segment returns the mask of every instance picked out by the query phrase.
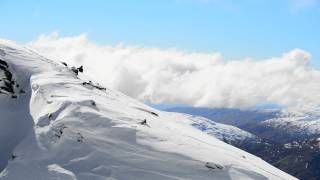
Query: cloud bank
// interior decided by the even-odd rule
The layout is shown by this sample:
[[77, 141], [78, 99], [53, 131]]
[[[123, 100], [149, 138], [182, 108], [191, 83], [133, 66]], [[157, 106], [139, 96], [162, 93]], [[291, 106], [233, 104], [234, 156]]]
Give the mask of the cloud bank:
[[148, 48], [133, 46], [113, 45], [100, 45], [90, 41], [85, 34], [72, 37], [61, 37], [56, 33], [52, 34], [42, 35], [34, 41], [27, 44], [39, 52], [53, 59], [77, 66], [84, 65], [85, 73], [104, 85], [120, 91], [132, 97], [142, 101], [156, 104], [161, 103], [185, 104], [194, 106], [213, 107], [244, 108], [266, 103], [273, 103], [293, 109], [306, 110], [318, 106], [320, 101], [320, 72], [308, 65], [311, 58], [309, 53], [299, 49], [295, 49], [280, 56], [262, 60], [247, 59], [234, 61], [225, 60], [220, 53], [192, 53], [171, 49]]

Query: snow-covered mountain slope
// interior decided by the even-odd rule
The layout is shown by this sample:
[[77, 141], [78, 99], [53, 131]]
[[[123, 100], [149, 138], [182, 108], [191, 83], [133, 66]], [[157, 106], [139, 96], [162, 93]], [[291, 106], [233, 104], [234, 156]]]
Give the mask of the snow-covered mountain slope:
[[273, 128], [285, 130], [287, 133], [295, 135], [297, 134], [304, 135], [313, 135], [317, 134], [320, 135], [320, 109], [315, 109], [314, 111], [307, 113], [294, 114], [292, 113], [284, 113], [279, 117], [268, 120], [262, 122], [263, 125], [273, 127]]
[[269, 139], [275, 142], [282, 143], [289, 143], [293, 141], [309, 140], [311, 139], [320, 137], [320, 112], [319, 108], [318, 108], [308, 111], [310, 112], [289, 112], [285, 110], [280, 111], [276, 117], [256, 123], [249, 124], [239, 128], [241, 128], [263, 138]]
[[[85, 82], [77, 77], [75, 73], [60, 63], [55, 63], [25, 47], [21, 47], [11, 42], [0, 40], [0, 59], [8, 65], [7, 69], [12, 75], [12, 79], [19, 85], [14, 87], [13, 92], [8, 91], [0, 94], [1, 115], [0, 120], [0, 159], [5, 167], [0, 174], [0, 180], [71, 179], [87, 180], [136, 179], [230, 179], [283, 179], [287, 180], [295, 178], [283, 172], [254, 156], [236, 148], [200, 131], [192, 126], [194, 121], [189, 118], [176, 118], [175, 114], [157, 111], [118, 92], [97, 86], [90, 82]], [[8, 79], [7, 75], [1, 75], [2, 80]], [[9, 160], [8, 164], [2, 162]], [[0, 71], [5, 71], [3, 67]]]
[[229, 142], [237, 142], [246, 140], [255, 141], [260, 141], [260, 138], [248, 132], [238, 128], [234, 126], [218, 123], [203, 117], [184, 114], [171, 112], [170, 114], [176, 118], [174, 119], [188, 119], [191, 124], [190, 125], [204, 132], [221, 140]]

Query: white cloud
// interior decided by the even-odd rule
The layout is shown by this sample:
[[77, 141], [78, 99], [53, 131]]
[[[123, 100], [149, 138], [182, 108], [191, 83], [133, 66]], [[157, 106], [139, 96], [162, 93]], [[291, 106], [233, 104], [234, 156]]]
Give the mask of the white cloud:
[[120, 91], [142, 101], [154, 103], [175, 103], [211, 107], [248, 107], [263, 103], [274, 103], [296, 109], [308, 109], [319, 105], [320, 99], [320, 72], [309, 66], [310, 54], [300, 49], [295, 49], [278, 57], [257, 61], [250, 59], [238, 61], [224, 61], [221, 53], [188, 53], [172, 49], [145, 48], [133, 46], [121, 46], [99, 45], [89, 41], [85, 34], [72, 37], [60, 37], [57, 33], [42, 35], [36, 41], [28, 43], [39, 52], [57, 60], [64, 61], [74, 65], [84, 65], [86, 73], [102, 84]]

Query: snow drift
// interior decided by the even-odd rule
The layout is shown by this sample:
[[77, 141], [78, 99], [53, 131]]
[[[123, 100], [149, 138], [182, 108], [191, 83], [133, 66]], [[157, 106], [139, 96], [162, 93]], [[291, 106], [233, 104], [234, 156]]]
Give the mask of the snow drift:
[[54, 62], [40, 55], [26, 47], [21, 47], [11, 42], [0, 40], [0, 59], [9, 66], [2, 65], [1, 72], [6, 70], [12, 74], [11, 82], [5, 73], [0, 76], [2, 89], [0, 95], [1, 116], [0, 121], [1, 132], [0, 137], [1, 148], [0, 156], [2, 171], [0, 175], [0, 179], [9, 180], [62, 179], [78, 180], [151, 179], [238, 179], [286, 179], [296, 179], [258, 158], [223, 142], [198, 130], [192, 124], [200, 121], [170, 113], [157, 111], [116, 91], [102, 87], [92, 82], [79, 77], [69, 68], [62, 64]]

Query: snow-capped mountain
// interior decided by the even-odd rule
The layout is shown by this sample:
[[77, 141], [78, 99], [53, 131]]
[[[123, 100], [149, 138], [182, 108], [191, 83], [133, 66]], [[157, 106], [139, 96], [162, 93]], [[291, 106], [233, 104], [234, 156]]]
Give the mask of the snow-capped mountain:
[[239, 128], [243, 129], [263, 138], [266, 138], [279, 143], [289, 143], [293, 141], [298, 141], [311, 139], [320, 137], [320, 111], [318, 110], [311, 111], [307, 113], [294, 113], [283, 110], [279, 112], [277, 116], [270, 119], [255, 123], [248, 124], [245, 126], [239, 126]]
[[[134, 100], [116, 91], [102, 87], [95, 83], [79, 78], [78, 74], [83, 68], [69, 68], [64, 64], [54, 62], [25, 47], [19, 46], [11, 42], [0, 40], [0, 76], [1, 80], [0, 107], [1, 116], [0, 121], [0, 167], [2, 171], [0, 175], [1, 180], [68, 179], [72, 180], [131, 179], [211, 179], [245, 179], [281, 179], [285, 180], [296, 179], [267, 163], [259, 158], [225, 143], [209, 135], [194, 127], [195, 123], [201, 124], [205, 120], [181, 116], [177, 119], [177, 114], [158, 111], [148, 106]], [[227, 129], [218, 124], [217, 129]]]
[[262, 125], [274, 128], [275, 129], [282, 130], [289, 134], [293, 136], [297, 136], [301, 138], [316, 135], [320, 135], [320, 109], [314, 109], [316, 110], [306, 113], [300, 113], [298, 114], [294, 113], [284, 112], [278, 117], [274, 118], [261, 122]]

